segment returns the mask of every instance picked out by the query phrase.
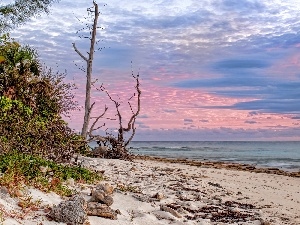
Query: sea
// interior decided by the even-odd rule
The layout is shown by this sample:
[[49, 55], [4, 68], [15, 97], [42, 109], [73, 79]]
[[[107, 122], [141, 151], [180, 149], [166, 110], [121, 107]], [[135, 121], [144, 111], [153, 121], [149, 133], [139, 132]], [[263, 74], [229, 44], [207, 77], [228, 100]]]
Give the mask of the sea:
[[277, 168], [288, 171], [300, 171], [300, 141], [287, 141], [283, 142], [271, 141], [273, 142], [265, 141], [182, 141], [166, 141], [162, 142], [144, 141], [135, 141], [130, 143], [129, 150], [131, 153], [139, 155], [156, 156], [168, 158], [180, 158], [203, 161], [210, 161], [229, 162], [253, 165], [257, 167], [267, 167]]

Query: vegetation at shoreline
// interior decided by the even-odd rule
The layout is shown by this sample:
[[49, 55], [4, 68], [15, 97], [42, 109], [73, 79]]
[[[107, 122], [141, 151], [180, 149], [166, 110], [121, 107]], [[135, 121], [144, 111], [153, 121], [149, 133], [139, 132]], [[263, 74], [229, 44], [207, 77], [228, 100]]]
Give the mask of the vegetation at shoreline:
[[[0, 186], [5, 186], [10, 194], [18, 197], [18, 192], [23, 190], [27, 186], [32, 186], [40, 190], [47, 192], [52, 191], [63, 196], [69, 196], [76, 192], [64, 184], [70, 179], [80, 183], [93, 183], [102, 179], [97, 173], [77, 166], [70, 166], [62, 163], [69, 162], [75, 153], [84, 153], [87, 148], [86, 143], [83, 138], [68, 127], [67, 123], [63, 120], [61, 115], [67, 115], [71, 110], [76, 109], [76, 104], [71, 93], [73, 86], [63, 82], [64, 74], [53, 73], [51, 69], [45, 69], [40, 62], [36, 51], [32, 48], [28, 46], [23, 46], [7, 35], [3, 35], [0, 39], [0, 174]], [[20, 201], [22, 206], [26, 207], [35, 203], [25, 196]]]
[[0, 181], [0, 185], [8, 188], [10, 194], [15, 195], [16, 191], [20, 190], [26, 186], [32, 186], [46, 192], [52, 191], [63, 196], [71, 196], [75, 191], [63, 184], [69, 179], [74, 179], [75, 182], [84, 183], [92, 183], [104, 179], [95, 172], [90, 171], [87, 169], [76, 166], [70, 166], [59, 164], [49, 160], [44, 159], [40, 157], [17, 152], [16, 150], [12, 152], [0, 155], [0, 170], [1, 174]]
[[0, 152], [4, 153], [16, 150], [23, 153], [37, 155], [58, 162], [65, 162], [70, 160], [74, 153], [85, 151], [86, 145], [81, 137], [68, 127], [66, 122], [62, 119], [61, 115], [67, 115], [69, 111], [76, 108], [76, 102], [72, 100], [74, 97], [71, 92], [73, 85], [63, 82], [64, 74], [53, 73], [51, 69], [44, 69], [38, 58], [36, 51], [28, 46], [22, 46], [17, 42], [6, 35], [3, 35], [0, 40], [0, 125]]
[[[21, 189], [25, 186], [31, 185], [43, 191], [53, 191], [61, 195], [71, 196], [72, 192], [62, 183], [71, 178], [76, 182], [93, 182], [102, 178], [95, 173], [77, 166], [66, 166], [61, 163], [68, 163], [77, 153], [81, 154], [111, 158], [131, 159], [126, 147], [135, 134], [135, 122], [140, 110], [140, 90], [139, 75], [132, 75], [136, 82], [136, 93], [127, 101], [132, 114], [128, 122], [124, 122], [119, 109], [120, 103], [112, 98], [102, 85], [99, 90], [106, 93], [110, 101], [114, 103], [119, 123], [118, 136], [113, 136], [110, 132], [106, 132], [106, 136], [93, 135], [92, 132], [102, 127], [95, 128], [96, 123], [104, 116], [105, 112], [97, 117], [85, 134], [79, 134], [69, 128], [67, 123], [63, 120], [62, 116], [77, 108], [72, 92], [74, 85], [64, 82], [65, 74], [55, 73], [50, 69], [43, 66], [35, 49], [26, 45], [22, 45], [5, 34], [0, 37], [0, 174], [0, 186], [6, 186], [10, 193], [14, 195], [16, 190]], [[8, 15], [19, 5], [9, 5], [0, 7], [3, 16]], [[96, 154], [91, 153], [88, 141], [97, 140], [99, 147]], [[99, 17], [98, 6], [94, 1], [95, 19]], [[97, 26], [94, 20], [93, 29], [94, 35], [92, 39], [94, 44]], [[87, 105], [86, 109], [89, 115], [95, 103]], [[137, 104], [136, 111], [132, 106], [131, 99], [136, 100]], [[79, 51], [73, 42], [74, 50], [84, 59]], [[125, 132], [133, 132], [126, 141]], [[41, 8], [46, 10], [50, 2]], [[93, 57], [85, 62], [91, 63]], [[20, 23], [27, 21], [25, 17]], [[91, 72], [92, 63], [88, 68]]]

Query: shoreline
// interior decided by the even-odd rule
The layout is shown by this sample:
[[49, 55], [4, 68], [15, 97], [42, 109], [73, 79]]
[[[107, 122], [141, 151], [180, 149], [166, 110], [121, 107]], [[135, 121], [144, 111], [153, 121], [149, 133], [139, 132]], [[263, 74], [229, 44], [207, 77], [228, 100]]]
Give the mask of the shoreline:
[[211, 161], [207, 161], [195, 160], [184, 158], [170, 158], [154, 156], [142, 155], [134, 155], [134, 159], [146, 160], [162, 162], [173, 163], [178, 163], [185, 164], [191, 166], [206, 168], [225, 169], [235, 170], [240, 171], [245, 171], [257, 173], [261, 173], [274, 174], [300, 178], [300, 170], [298, 171], [294, 171], [292, 170], [288, 171], [273, 167], [260, 167], [248, 164], [236, 163], [231, 162]]
[[174, 159], [177, 158], [185, 158], [189, 160], [205, 162], [222, 162], [230, 164], [246, 164], [249, 166], [254, 166], [257, 168], [276, 168], [288, 172], [300, 172], [300, 167], [299, 142], [287, 142], [267, 141], [263, 142], [245, 141], [196, 141], [192, 142], [186, 141], [164, 142], [156, 141], [152, 142], [143, 141], [139, 142], [133, 142], [130, 146], [129, 150], [132, 154], [168, 158]]
[[[84, 167], [102, 173], [105, 179], [102, 184], [108, 183], [114, 189], [112, 209], [120, 212], [117, 221], [95, 216], [88, 216], [90, 225], [104, 224], [109, 225], [162, 225], [166, 224], [181, 225], [271, 225], [296, 225], [300, 224], [299, 210], [300, 206], [300, 180], [296, 177], [289, 174], [271, 170], [261, 172], [245, 169], [246, 165], [236, 165], [206, 162], [195, 162], [184, 159], [170, 159], [151, 157], [137, 157], [131, 161], [112, 159], [94, 158], [79, 156], [78, 162]], [[47, 214], [42, 209], [29, 213], [22, 221], [9, 216], [3, 225], [32, 225], [41, 223], [45, 225], [58, 225], [63, 223], [47, 220]], [[41, 199], [44, 207], [50, 208], [66, 199], [52, 193], [44, 193], [28, 187], [28, 191], [33, 200]], [[14, 198], [1, 194], [0, 205], [8, 212], [19, 212], [20, 210]], [[77, 183], [72, 185], [87, 201], [95, 186], [81, 183]]]

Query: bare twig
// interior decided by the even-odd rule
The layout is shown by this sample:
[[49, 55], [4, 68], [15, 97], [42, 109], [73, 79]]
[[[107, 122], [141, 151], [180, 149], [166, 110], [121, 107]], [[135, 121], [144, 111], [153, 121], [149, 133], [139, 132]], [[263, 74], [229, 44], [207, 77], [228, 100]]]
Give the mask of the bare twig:
[[89, 137], [90, 137], [88, 141], [94, 140], [96, 136], [94, 134], [93, 136], [93, 131], [97, 130], [105, 126], [105, 123], [101, 126], [97, 128], [94, 128], [97, 123], [101, 117], [102, 118], [104, 116], [108, 109], [108, 108], [105, 104], [105, 108], [102, 114], [96, 118], [91, 127], [90, 128], [89, 133], [88, 131]]

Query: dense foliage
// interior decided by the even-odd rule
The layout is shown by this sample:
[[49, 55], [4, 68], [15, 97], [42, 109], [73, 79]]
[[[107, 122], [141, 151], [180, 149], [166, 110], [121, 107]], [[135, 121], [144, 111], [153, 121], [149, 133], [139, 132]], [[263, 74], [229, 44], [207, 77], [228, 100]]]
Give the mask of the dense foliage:
[[60, 115], [65, 114], [76, 107], [73, 97], [71, 93], [72, 85], [63, 82], [64, 75], [58, 74], [53, 74], [51, 70], [44, 70], [39, 61], [36, 52], [28, 46], [23, 46], [6, 36], [3, 36], [0, 40], [0, 142], [0, 150], [4, 152], [12, 150], [17, 150], [24, 153], [28, 153], [41, 156], [58, 161], [66, 161], [70, 159], [74, 152], [78, 151], [85, 146], [81, 141], [81, 137], [73, 132], [62, 119]]
[[38, 15], [42, 13], [48, 13], [49, 6], [54, 2], [57, 2], [57, 0], [15, 0], [14, 3], [3, 5], [0, 6], [0, 33], [4, 31], [6, 31], [20, 24], [22, 24], [30, 19], [30, 17]]

